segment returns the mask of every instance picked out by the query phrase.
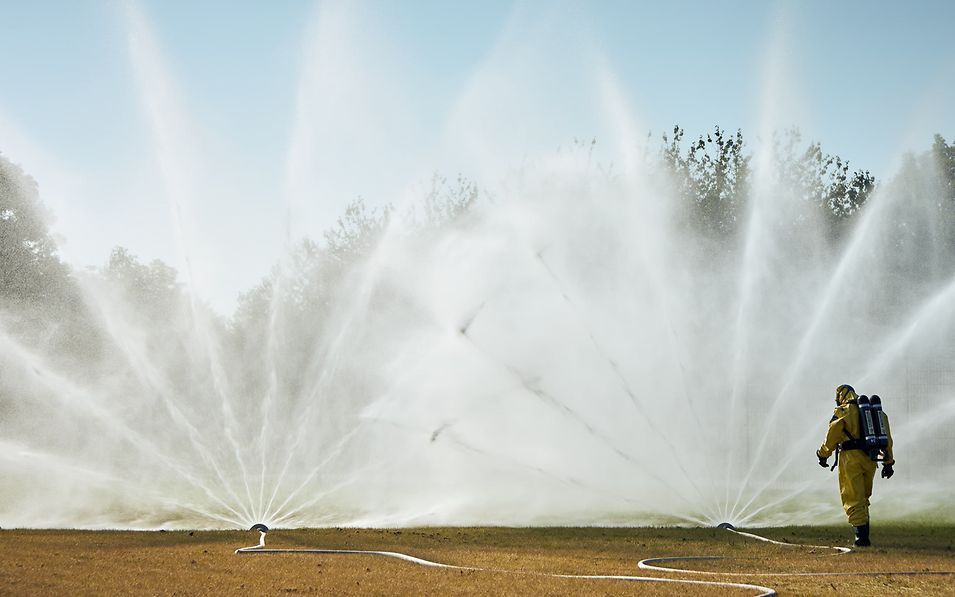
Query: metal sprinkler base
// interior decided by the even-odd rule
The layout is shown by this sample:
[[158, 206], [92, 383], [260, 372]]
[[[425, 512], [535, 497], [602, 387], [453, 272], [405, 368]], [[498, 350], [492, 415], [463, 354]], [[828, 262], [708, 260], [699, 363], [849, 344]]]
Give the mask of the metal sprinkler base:
[[731, 525], [733, 524], [727, 522], [723, 522], [723, 523], [718, 524], [716, 528], [721, 529], [736, 530], [734, 525]]

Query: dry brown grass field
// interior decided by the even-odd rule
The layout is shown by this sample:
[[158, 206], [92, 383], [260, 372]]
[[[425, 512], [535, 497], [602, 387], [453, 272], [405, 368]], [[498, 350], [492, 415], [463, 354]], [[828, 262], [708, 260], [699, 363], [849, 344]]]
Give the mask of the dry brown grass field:
[[[828, 550], [771, 545], [715, 529], [649, 528], [470, 528], [273, 530], [268, 536], [269, 548], [316, 548], [396, 551], [439, 562], [494, 570], [472, 571], [437, 569], [373, 555], [267, 554], [233, 554], [235, 548], [256, 544], [258, 535], [250, 532], [208, 531], [130, 532], [58, 530], [0, 530], [0, 595], [424, 595], [753, 595], [751, 590], [696, 585], [553, 578], [545, 574], [622, 575], [748, 583], [776, 588], [780, 595], [955, 595], [955, 575], [785, 576], [781, 573], [955, 571], [955, 526], [922, 525], [873, 527], [874, 547], [839, 556]], [[758, 534], [795, 544], [846, 545], [850, 527], [763, 528]], [[711, 575], [639, 570], [637, 562], [648, 557], [686, 556], [723, 556], [730, 559], [672, 563], [668, 566], [709, 571]]]

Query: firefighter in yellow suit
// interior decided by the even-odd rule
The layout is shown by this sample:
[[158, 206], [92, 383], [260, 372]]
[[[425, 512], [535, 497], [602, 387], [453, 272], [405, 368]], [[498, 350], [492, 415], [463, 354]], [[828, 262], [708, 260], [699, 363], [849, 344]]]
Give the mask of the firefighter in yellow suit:
[[[838, 463], [840, 492], [843, 506], [850, 524], [855, 528], [855, 546], [871, 546], [869, 535], [869, 499], [872, 493], [873, 481], [877, 465], [860, 443], [863, 438], [856, 392], [850, 385], [841, 385], [836, 390], [836, 406], [823, 444], [816, 453], [821, 467], [828, 467], [827, 458], [839, 449], [836, 458]], [[885, 432], [888, 437], [888, 446], [880, 451], [884, 458], [881, 476], [889, 479], [894, 473], [893, 467], [894, 463], [891, 434], [888, 423], [888, 417], [884, 416]]]

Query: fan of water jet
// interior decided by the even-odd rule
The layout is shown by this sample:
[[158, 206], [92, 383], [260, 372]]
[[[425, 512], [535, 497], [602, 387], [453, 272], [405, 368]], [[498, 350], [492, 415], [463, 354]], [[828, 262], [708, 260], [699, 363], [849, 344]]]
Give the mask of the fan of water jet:
[[[734, 220], [732, 239], [714, 239], [682, 213], [708, 210], [651, 179], [633, 151], [634, 127], [619, 93], [607, 105], [624, 164], [613, 170], [595, 165], [591, 147], [528, 159], [519, 175], [495, 186], [494, 199], [420, 231], [391, 224], [346, 252], [302, 244], [263, 289], [242, 299], [243, 313], [229, 327], [204, 309], [193, 294], [161, 311], [137, 312], [139, 298], [92, 279], [83, 289], [103, 346], [102, 371], [65, 370], [54, 353], [4, 335], [2, 373], [14, 372], [16, 403], [0, 402], [10, 445], [26, 449], [44, 472], [90, 467], [90, 484], [113, 485], [124, 520], [144, 520], [155, 505], [128, 498], [137, 483], [149, 497], [168, 491], [178, 495], [183, 522], [202, 515], [210, 526], [241, 524], [463, 523], [733, 522], [808, 519], [821, 511], [810, 500], [831, 478], [807, 481], [801, 464], [826, 420], [832, 388], [847, 379], [870, 382], [898, 405], [897, 431], [927, 436], [925, 442], [900, 438], [899, 448], [915, 451], [924, 443], [948, 446], [941, 430], [952, 410], [912, 396], [907, 372], [928, 370], [952, 336], [934, 335], [950, 311], [942, 227], [933, 222], [930, 200], [909, 213], [899, 207], [913, 203], [893, 189], [874, 197], [846, 246], [831, 243], [824, 222], [802, 217], [805, 199], [779, 189], [771, 172], [762, 171], [745, 224]], [[204, 283], [188, 208], [201, 194], [186, 153], [192, 139], [173, 85], [142, 18], [136, 17], [131, 38], [145, 111], [154, 132], [190, 291]], [[496, 85], [463, 98], [449, 128], [483, 133], [471, 151], [488, 159], [473, 167], [495, 175], [496, 154], [516, 147], [494, 147], [497, 130], [477, 118]], [[303, 114], [289, 158], [288, 202], [294, 209], [309, 189], [309, 120], [325, 114]], [[909, 223], [923, 241], [887, 244], [893, 221]], [[31, 478], [15, 502], [37, 490], [39, 504], [56, 502], [38, 478]], [[477, 81], [504, 82], [490, 61]], [[0, 508], [4, 524], [23, 513]], [[81, 516], [56, 522], [83, 525]], [[943, 469], [939, 486], [952, 477]]]

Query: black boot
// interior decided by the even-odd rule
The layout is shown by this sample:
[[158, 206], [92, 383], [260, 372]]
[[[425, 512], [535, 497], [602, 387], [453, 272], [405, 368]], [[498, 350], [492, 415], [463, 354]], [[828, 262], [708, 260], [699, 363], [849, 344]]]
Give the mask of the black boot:
[[855, 531], [855, 540], [854, 545], [858, 547], [865, 547], [872, 546], [869, 537], [870, 526], [868, 522], [864, 525], [854, 527]]

